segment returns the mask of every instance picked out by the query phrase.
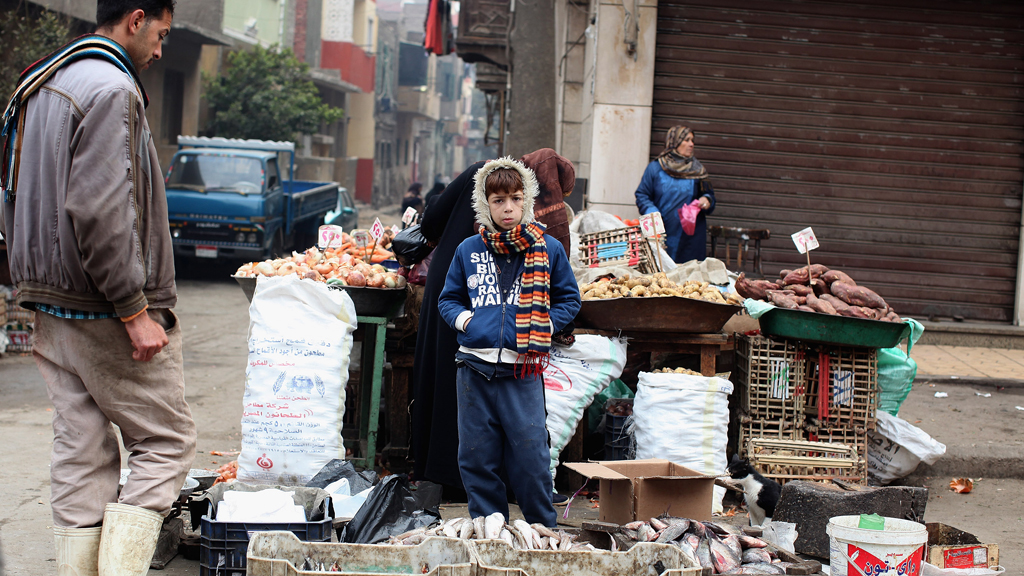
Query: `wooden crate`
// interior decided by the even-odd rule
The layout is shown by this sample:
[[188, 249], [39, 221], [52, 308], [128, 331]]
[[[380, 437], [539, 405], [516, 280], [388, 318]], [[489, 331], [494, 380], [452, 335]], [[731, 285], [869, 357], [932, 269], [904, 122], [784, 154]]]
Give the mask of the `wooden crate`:
[[[840, 428], [873, 430], [875, 426], [878, 388], [877, 379], [877, 349], [823, 345], [808, 349], [806, 354], [807, 364], [807, 391], [805, 401], [805, 411], [808, 417], [817, 418], [823, 426]], [[828, 390], [824, 395], [818, 394], [821, 389]]]
[[790, 421], [799, 426], [802, 422], [805, 409], [806, 385], [806, 362], [803, 344], [795, 340], [772, 339], [757, 335], [753, 336], [740, 335], [736, 342], [737, 358], [734, 383], [738, 386], [742, 411], [754, 419]]
[[820, 442], [844, 444], [855, 448], [863, 458], [867, 458], [867, 428], [863, 426], [850, 427], [834, 426], [827, 421], [822, 421], [815, 418], [808, 418], [805, 423], [804, 428], [808, 440]]
[[581, 235], [579, 246], [581, 262], [588, 267], [628, 266], [636, 269], [645, 275], [661, 271], [657, 259], [650, 245], [643, 236], [640, 227], [632, 226], [624, 228]]
[[750, 438], [747, 448], [747, 457], [753, 467], [761, 472], [761, 474], [782, 484], [792, 480], [804, 480], [815, 481], [837, 479], [859, 484], [867, 485], [866, 457], [856, 448], [849, 445], [836, 443], [785, 440], [762, 438]]
[[771, 420], [766, 420], [745, 415], [740, 418], [740, 427], [738, 447], [741, 457], [746, 457], [747, 445], [752, 438], [767, 438], [783, 440], [805, 440], [805, 432], [802, 426], [802, 417], [799, 421]]

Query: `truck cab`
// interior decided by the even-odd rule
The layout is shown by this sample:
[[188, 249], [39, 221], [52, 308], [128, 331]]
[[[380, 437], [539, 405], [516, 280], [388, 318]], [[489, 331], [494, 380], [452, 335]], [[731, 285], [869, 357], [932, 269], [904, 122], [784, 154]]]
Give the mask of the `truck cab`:
[[324, 223], [324, 216], [339, 204], [339, 187], [337, 183], [297, 181], [291, 177], [294, 170], [294, 143], [178, 136], [179, 149], [172, 160], [165, 179], [170, 228], [175, 254], [180, 257], [231, 260], [258, 260], [286, 255], [292, 249], [303, 250], [314, 244], [319, 226]]

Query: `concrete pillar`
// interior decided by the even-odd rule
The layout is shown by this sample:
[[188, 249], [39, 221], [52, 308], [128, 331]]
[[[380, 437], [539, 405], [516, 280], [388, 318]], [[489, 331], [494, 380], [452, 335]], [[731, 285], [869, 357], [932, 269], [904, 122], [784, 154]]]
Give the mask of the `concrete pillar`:
[[514, 26], [511, 32], [512, 66], [507, 139], [504, 152], [516, 158], [540, 148], [548, 147], [554, 148], [556, 144], [556, 94], [555, 19], [554, 0], [535, 0], [530, 2], [515, 2]]
[[657, 0], [637, 0], [639, 28], [635, 55], [630, 53], [624, 39], [624, 24], [627, 8], [632, 12], [634, 4], [629, 0], [625, 3], [597, 0], [593, 40], [588, 38], [587, 58], [593, 58], [593, 66], [587, 66], [584, 82], [584, 110], [591, 112], [583, 121], [581, 128], [584, 151], [581, 155], [581, 163], [586, 163], [584, 172], [589, 178], [588, 207], [631, 218], [638, 215], [634, 200], [634, 192], [649, 161], [654, 79], [654, 65], [657, 19]]

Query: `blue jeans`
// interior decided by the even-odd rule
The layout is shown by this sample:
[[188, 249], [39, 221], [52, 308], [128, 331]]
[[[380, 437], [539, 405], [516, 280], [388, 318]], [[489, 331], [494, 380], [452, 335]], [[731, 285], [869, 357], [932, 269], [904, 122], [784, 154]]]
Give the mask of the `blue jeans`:
[[514, 377], [511, 365], [496, 365], [473, 359], [460, 359], [457, 380], [459, 446], [458, 454], [461, 477], [468, 495], [470, 517], [486, 516], [500, 511], [507, 520], [509, 516], [505, 485], [498, 473], [504, 463], [512, 490], [527, 522], [552, 527], [556, 526], [557, 516], [552, 503], [552, 478], [549, 470], [550, 452], [546, 421], [543, 378], [539, 376]]

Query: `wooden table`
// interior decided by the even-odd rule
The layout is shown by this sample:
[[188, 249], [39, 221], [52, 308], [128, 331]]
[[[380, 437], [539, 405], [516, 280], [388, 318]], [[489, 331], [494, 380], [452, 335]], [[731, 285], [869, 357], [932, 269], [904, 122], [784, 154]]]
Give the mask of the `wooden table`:
[[662, 352], [692, 354], [699, 354], [701, 359], [701, 374], [705, 376], [715, 376], [717, 357], [721, 352], [734, 349], [735, 342], [732, 334], [718, 333], [699, 334], [691, 333], [632, 331], [615, 331], [577, 328], [575, 334], [595, 334], [608, 337], [624, 337], [629, 339], [628, 349], [632, 351], [649, 352]]

